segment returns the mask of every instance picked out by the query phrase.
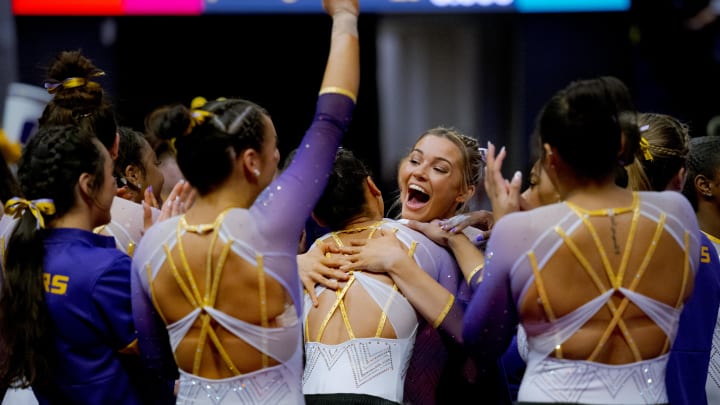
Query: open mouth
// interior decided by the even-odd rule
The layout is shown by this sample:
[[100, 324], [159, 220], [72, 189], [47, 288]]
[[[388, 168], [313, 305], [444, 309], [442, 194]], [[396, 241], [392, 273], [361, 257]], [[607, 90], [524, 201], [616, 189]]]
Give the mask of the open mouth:
[[409, 207], [414, 208], [418, 208], [426, 204], [430, 200], [430, 195], [421, 187], [414, 184], [408, 185], [408, 190], [406, 203]]

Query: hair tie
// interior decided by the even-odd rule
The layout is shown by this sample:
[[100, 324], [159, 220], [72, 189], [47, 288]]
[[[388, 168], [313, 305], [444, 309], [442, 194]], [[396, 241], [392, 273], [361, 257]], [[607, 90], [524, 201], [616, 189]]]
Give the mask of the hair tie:
[[44, 199], [28, 200], [18, 197], [14, 197], [7, 201], [5, 205], [5, 214], [12, 215], [16, 218], [19, 218], [23, 213], [25, 209], [29, 209], [31, 213], [37, 220], [37, 229], [45, 228], [45, 224], [43, 214], [48, 215], [52, 215], [56, 212], [53, 199]]
[[[54, 94], [61, 87], [66, 89], [84, 86], [90, 87], [94, 88], [99, 87], [99, 83], [88, 80], [88, 78], [72, 77], [60, 81], [52, 80], [48, 80], [44, 82], [44, 87], [50, 94]], [[105, 76], [105, 71], [97, 70], [88, 75], [89, 78], [96, 77]]]
[[[199, 96], [192, 99], [190, 106], [190, 123], [188, 127], [184, 133], [184, 135], [188, 135], [192, 132], [193, 128], [204, 123], [207, 118], [211, 117], [214, 113], [204, 110], [200, 109], [208, 102], [204, 97]], [[174, 138], [173, 140], [172, 145], [174, 149]]]
[[650, 145], [648, 141], [645, 137], [641, 137], [640, 140], [640, 150], [642, 151], [644, 159], [647, 161], [652, 161], [653, 157], [649, 149], [650, 149]]

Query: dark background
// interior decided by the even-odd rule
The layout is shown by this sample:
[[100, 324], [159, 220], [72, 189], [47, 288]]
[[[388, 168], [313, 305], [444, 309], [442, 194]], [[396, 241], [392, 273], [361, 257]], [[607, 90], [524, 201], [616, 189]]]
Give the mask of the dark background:
[[[326, 15], [303, 14], [299, 15], [210, 15], [195, 17], [14, 17], [17, 45], [18, 81], [41, 86], [46, 65], [59, 50], [80, 49], [108, 74], [100, 80], [115, 103], [122, 124], [142, 129], [145, 115], [159, 105], [175, 102], [189, 103], [193, 97], [243, 96], [265, 106], [273, 117], [279, 135], [281, 156], [296, 146], [310, 122], [326, 58], [330, 21]], [[537, 14], [491, 13], [464, 15], [432, 15], [418, 21], [430, 25], [462, 17], [483, 28], [483, 36], [467, 46], [483, 47], [485, 58], [474, 74], [484, 77], [483, 99], [476, 109], [484, 117], [480, 136], [520, 146], [513, 155], [515, 170], [531, 160], [529, 141], [535, 114], [552, 94], [572, 80], [599, 75], [616, 75], [633, 90], [639, 110], [670, 113], [690, 124], [693, 136], [704, 134], [708, 120], [720, 110], [717, 104], [717, 63], [715, 58], [716, 24], [695, 33], [684, 28], [681, 21], [697, 11], [697, 3], [679, 11], [672, 1], [635, 1], [630, 12]], [[376, 174], [380, 172], [380, 126], [376, 45], [378, 21], [396, 17], [365, 13], [360, 19], [362, 69], [361, 90], [352, 129], [344, 144], [366, 160]], [[396, 187], [390, 179], [380, 186], [390, 192]]]

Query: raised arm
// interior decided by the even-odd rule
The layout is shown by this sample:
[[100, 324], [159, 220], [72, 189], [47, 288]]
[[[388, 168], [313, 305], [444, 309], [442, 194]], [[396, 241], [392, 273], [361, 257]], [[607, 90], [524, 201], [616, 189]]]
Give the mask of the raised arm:
[[[291, 244], [296, 252], [299, 236], [304, 227], [307, 219], [326, 184], [327, 174], [331, 171], [335, 155], [350, 124], [359, 86], [360, 76], [359, 41], [357, 27], [359, 9], [357, 0], [324, 0], [323, 5], [333, 20], [329, 52], [319, 92], [314, 118], [289, 165], [255, 201], [251, 209], [258, 210], [257, 217], [263, 217], [264, 236], [277, 248], [284, 249]], [[278, 192], [291, 197], [287, 198], [278, 198]]]
[[321, 87], [321, 93], [339, 93], [349, 95], [355, 102], [359, 87], [359, 43], [357, 27], [357, 20], [359, 12], [358, 0], [323, 0], [324, 9], [333, 19], [330, 51]]

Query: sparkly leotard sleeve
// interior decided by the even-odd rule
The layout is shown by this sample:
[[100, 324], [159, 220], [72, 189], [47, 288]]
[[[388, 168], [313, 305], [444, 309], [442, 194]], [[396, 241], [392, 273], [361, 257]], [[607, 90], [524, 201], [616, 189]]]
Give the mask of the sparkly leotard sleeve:
[[[152, 227], [142, 239], [133, 258], [133, 307], [141, 352], [149, 367], [161, 370], [174, 363], [170, 355], [202, 312], [206, 314], [228, 331], [280, 363], [233, 379], [215, 380], [203, 379], [181, 370], [181, 381], [179, 397], [188, 403], [201, 403], [199, 399], [219, 389], [229, 393], [225, 399], [229, 403], [293, 403], [302, 400], [301, 382], [302, 370], [302, 339], [300, 319], [302, 307], [301, 285], [298, 274], [296, 258], [298, 242], [306, 221], [327, 182], [328, 175], [332, 167], [336, 151], [349, 124], [354, 106], [353, 100], [344, 95], [330, 93], [319, 96], [315, 117], [299, 146], [293, 161], [258, 197], [249, 209], [233, 208], [223, 213], [210, 228], [218, 243], [224, 246], [227, 253], [239, 256], [256, 268], [258, 272], [272, 277], [284, 287], [294, 304], [282, 316], [286, 321], [273, 328], [248, 323], [228, 315], [214, 308], [211, 301], [196, 300], [189, 289], [186, 296], [189, 301], [198, 303], [196, 309], [175, 323], [166, 326], [153, 304], [152, 280], [167, 259], [167, 252], [180, 246], [181, 237], [193, 227], [186, 225], [183, 217], [169, 219]], [[223, 357], [229, 369], [233, 371], [231, 359]], [[223, 264], [218, 264], [218, 273], [223, 271]], [[174, 264], [180, 269], [183, 264]]]
[[[581, 229], [591, 228], [588, 224], [588, 216], [606, 214], [580, 213], [569, 204], [561, 203], [503, 217], [495, 226], [487, 250], [485, 271], [464, 316], [463, 341], [474, 354], [484, 361], [494, 360], [504, 352], [513, 337], [515, 326], [520, 320], [517, 309], [531, 287], [537, 291], [539, 304], [545, 312], [547, 321], [522, 322], [528, 341], [528, 366], [518, 394], [518, 401], [608, 403], [667, 403], [664, 381], [664, 372], [668, 357], [667, 353], [652, 359], [643, 360], [629, 335], [621, 314], [631, 301], [666, 334], [668, 345], [674, 340], [683, 302], [670, 306], [634, 289], [645, 273], [653, 274], [654, 267], [648, 265], [656, 253], [654, 248], [660, 238], [669, 239], [683, 257], [678, 273], [682, 275], [683, 284], [692, 278], [698, 265], [700, 248], [698, 224], [691, 206], [683, 196], [677, 192], [635, 193], [633, 205], [624, 215], [633, 215], [633, 225], [643, 218], [643, 232], [653, 235], [651, 240], [641, 243], [629, 234], [624, 254], [633, 255], [634, 263], [639, 263], [632, 280], [623, 280], [625, 263], [617, 270], [605, 268], [597, 272], [608, 272], [612, 284], [609, 289], [593, 276], [596, 272], [586, 266], [585, 253], [576, 248], [572, 236]], [[603, 346], [608, 334], [619, 330], [625, 338], [637, 361], [615, 366], [593, 361], [595, 352], [586, 360], [565, 360], [559, 353], [563, 343], [572, 336], [598, 311], [607, 306], [617, 320], [613, 321], [596, 346], [596, 351]], [[560, 249], [569, 249], [598, 288], [598, 295], [563, 316], [554, 316], [552, 304], [554, 297], [547, 295], [542, 275], [547, 264]], [[610, 299], [613, 294], [624, 296], [624, 303], [616, 307]]]

